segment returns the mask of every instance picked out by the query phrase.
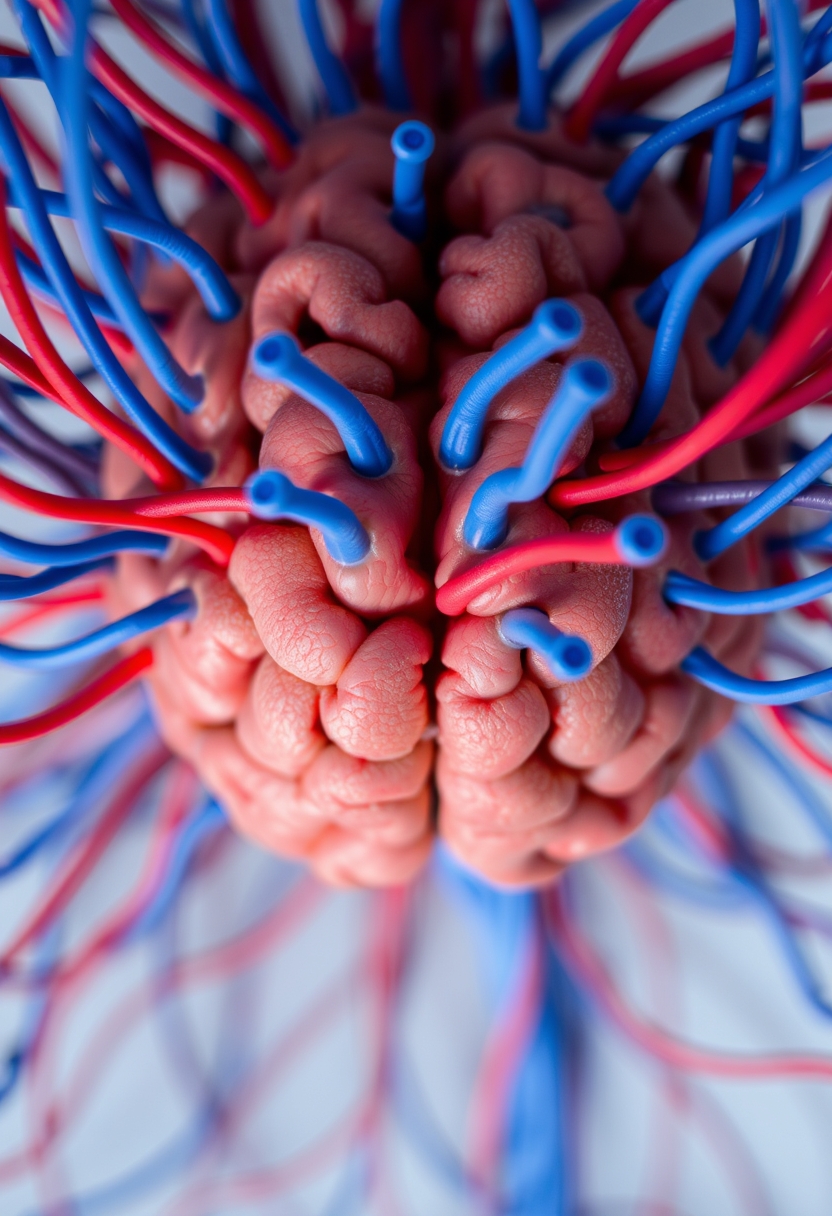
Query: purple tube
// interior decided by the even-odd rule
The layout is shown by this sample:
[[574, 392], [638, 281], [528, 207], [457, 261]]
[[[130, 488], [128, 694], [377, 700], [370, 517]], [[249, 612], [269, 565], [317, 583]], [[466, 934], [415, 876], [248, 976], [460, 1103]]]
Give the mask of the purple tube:
[[61, 469], [74, 494], [86, 496], [97, 479], [97, 470], [92, 462], [43, 430], [40, 426], [27, 416], [17, 403], [7, 385], [0, 379], [0, 420], [8, 436], [16, 439], [30, 455], [20, 457], [26, 459], [35, 456], [43, 457], [53, 469]]
[[[765, 480], [746, 480], [742, 481], [708, 482], [696, 484], [673, 481], [662, 483], [653, 489], [651, 499], [654, 510], [661, 515], [672, 515], [725, 506], [740, 506], [753, 500], [773, 483]], [[832, 513], [832, 486], [817, 484], [797, 494], [787, 505], [803, 507]]]

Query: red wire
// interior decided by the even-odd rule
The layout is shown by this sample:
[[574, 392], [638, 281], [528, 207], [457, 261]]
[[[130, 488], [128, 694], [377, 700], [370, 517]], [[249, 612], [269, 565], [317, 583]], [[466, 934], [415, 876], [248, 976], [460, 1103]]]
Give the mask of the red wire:
[[673, 0], [642, 0], [621, 25], [611, 41], [606, 52], [579, 98], [567, 116], [563, 126], [567, 136], [577, 143], [585, 143], [588, 139], [596, 116], [619, 78], [618, 74], [620, 66], [629, 51], [642, 34]]
[[475, 597], [519, 573], [544, 565], [567, 562], [586, 562], [621, 565], [625, 564], [614, 543], [613, 532], [602, 535], [569, 533], [557, 536], [540, 538], [510, 547], [485, 559], [477, 566], [448, 580], [436, 593], [436, 604], [439, 611], [449, 616], [461, 615]]
[[654, 64], [638, 72], [616, 79], [610, 88], [605, 100], [609, 103], [623, 103], [628, 110], [636, 109], [659, 93], [675, 84], [688, 75], [730, 56], [733, 48], [734, 34], [733, 28], [673, 57]]
[[231, 512], [248, 514], [250, 509], [244, 490], [237, 487], [214, 487], [140, 498], [122, 500], [122, 505], [143, 516], [160, 518], [198, 513], [226, 513]]
[[149, 648], [143, 648], [117, 663], [103, 675], [92, 682], [77, 693], [44, 712], [26, 719], [0, 725], [0, 747], [35, 739], [66, 725], [95, 707], [133, 681], [153, 664], [153, 651]]
[[832, 1080], [832, 1057], [791, 1054], [754, 1055], [712, 1051], [680, 1039], [637, 1014], [619, 994], [600, 960], [594, 953], [588, 942], [568, 920], [556, 891], [552, 891], [545, 900], [548, 921], [556, 934], [566, 961], [612, 1023], [635, 1045], [654, 1059], [683, 1071], [735, 1080], [798, 1079]]
[[800, 736], [784, 707], [778, 706], [756, 706], [760, 715], [772, 731], [799, 760], [806, 762], [818, 773], [828, 779], [832, 774], [832, 763], [821, 755]]
[[[50, 340], [30, 299], [15, 259], [7, 216], [5, 183], [0, 178], [0, 292], [16, 327], [49, 388], [47, 395], [93, 427], [102, 437], [109, 440], [130, 456], [155, 484], [172, 489], [182, 485], [182, 476], [166, 458], [135, 428], [106, 409], [64, 363]], [[4, 339], [0, 347], [0, 359], [11, 344]], [[15, 369], [25, 379], [23, 372]]]
[[13, 124], [22, 144], [28, 153], [36, 159], [40, 161], [42, 166], [58, 181], [61, 177], [61, 171], [58, 162], [42, 143], [16, 107], [9, 99], [5, 90], [0, 87], [5, 105], [9, 112]]
[[112, 0], [112, 8], [134, 35], [152, 51], [154, 55], [168, 66], [220, 112], [249, 130], [262, 144], [270, 161], [275, 168], [285, 168], [292, 160], [292, 150], [282, 133], [272, 121], [257, 105], [202, 67], [195, 63], [169, 42], [158, 25], [134, 6], [131, 0]]
[[[141, 514], [128, 505], [132, 500], [119, 501], [84, 499], [72, 499], [30, 488], [0, 474], [0, 501], [52, 518], [87, 524], [122, 527], [134, 530], [145, 530], [164, 535], [180, 537], [198, 546], [218, 565], [224, 568], [229, 563], [236, 539], [227, 532], [210, 524], [175, 515], [159, 523], [149, 514]], [[140, 503], [152, 501], [140, 499]]]
[[707, 416], [686, 434], [665, 444], [646, 447], [638, 463], [625, 470], [556, 484], [549, 493], [549, 501], [556, 507], [571, 507], [616, 497], [648, 488], [672, 476], [724, 442], [763, 405], [812, 362], [816, 362], [822, 352], [813, 348], [823, 342], [825, 351], [830, 340], [828, 318], [832, 300], [832, 285], [829, 274], [831, 240], [827, 232], [822, 256], [818, 258], [800, 290], [801, 299], [790, 311], [783, 325], [754, 365]]
[[29, 918], [0, 956], [0, 971], [4, 970], [26, 946], [47, 930], [80, 888], [98, 861], [152, 779], [170, 759], [170, 754], [164, 746], [159, 744], [135, 766], [128, 780], [60, 876], [50, 883], [47, 897]]
[[[166, 136], [212, 170], [241, 200], [253, 225], [261, 224], [269, 218], [273, 209], [272, 201], [247, 163], [232, 151], [198, 131], [163, 107], [146, 93], [99, 45], [91, 43], [90, 64], [94, 74], [114, 96], [143, 119], [149, 126]], [[66, 12], [61, 0], [36, 0], [36, 5], [60, 34], [67, 30]]]

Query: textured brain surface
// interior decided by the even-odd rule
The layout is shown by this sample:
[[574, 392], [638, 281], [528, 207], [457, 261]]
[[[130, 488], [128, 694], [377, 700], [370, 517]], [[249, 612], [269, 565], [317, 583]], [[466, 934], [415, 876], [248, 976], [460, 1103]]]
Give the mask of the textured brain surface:
[[[254, 469], [279, 468], [299, 486], [335, 495], [355, 512], [371, 536], [371, 554], [357, 566], [337, 565], [316, 530], [229, 514], [222, 522], [239, 537], [227, 572], [182, 545], [160, 563], [131, 554], [122, 558], [112, 608], [126, 612], [183, 585], [194, 589], [199, 613], [156, 634], [151, 690], [158, 722], [168, 745], [191, 762], [242, 833], [269, 850], [305, 860], [323, 879], [340, 884], [399, 884], [415, 876], [439, 836], [466, 866], [502, 885], [548, 882], [572, 861], [614, 846], [633, 832], [697, 750], [727, 719], [729, 704], [678, 674], [679, 662], [699, 640], [739, 672], [751, 670], [758, 636], [750, 621], [670, 607], [660, 592], [669, 567], [737, 589], [753, 586], [753, 554], [739, 546], [705, 573], [692, 554], [690, 538], [705, 516], [670, 520], [671, 547], [659, 566], [645, 570], [585, 564], [544, 566], [504, 580], [451, 620], [435, 611], [434, 588], [481, 560], [462, 540], [462, 524], [473, 494], [489, 473], [519, 464], [569, 357], [600, 357], [614, 375], [614, 393], [578, 432], [560, 472], [594, 470], [629, 416], [649, 364], [653, 335], [633, 308], [638, 292], [691, 245], [698, 219], [675, 189], [652, 177], [626, 220], [615, 214], [602, 193], [618, 154], [566, 142], [556, 123], [542, 136], [520, 132], [513, 107], [485, 111], [439, 143], [427, 175], [431, 236], [420, 248], [390, 225], [393, 118], [372, 110], [318, 126], [287, 173], [264, 180], [275, 201], [271, 220], [252, 229], [227, 197], [210, 201], [188, 227], [224, 266], [247, 304], [235, 322], [216, 326], [176, 270], [156, 266], [145, 300], [174, 314], [171, 348], [185, 367], [206, 377], [206, 402], [177, 427], [216, 457], [213, 485], [240, 485]], [[443, 471], [437, 456], [444, 420], [468, 378], [552, 296], [568, 299], [583, 316], [583, 335], [568, 355], [550, 357], [513, 381], [491, 403], [479, 461], [460, 476]], [[335, 426], [302, 397], [253, 373], [248, 361], [253, 342], [274, 330], [292, 333], [310, 359], [353, 391], [378, 423], [395, 458], [389, 475], [369, 480], [352, 471]], [[716, 367], [704, 342], [725, 315], [738, 285], [738, 267], [727, 262], [699, 296], [668, 400], [650, 438], [665, 439], [687, 430], [732, 385], [757, 352], [747, 344], [725, 368]], [[587, 638], [593, 670], [578, 683], [558, 683], [534, 652], [509, 649], [498, 632], [500, 613], [523, 604], [543, 609], [556, 627]], [[607, 532], [625, 515], [651, 509], [647, 495], [634, 495], [564, 516], [542, 499], [512, 508], [507, 544], [567, 532]], [[749, 453], [737, 444], [721, 449], [686, 476], [737, 478], [752, 475]], [[113, 497], [142, 492], [132, 470], [111, 450], [104, 490]], [[132, 372], [163, 414], [174, 421], [173, 409], [139, 365]]]

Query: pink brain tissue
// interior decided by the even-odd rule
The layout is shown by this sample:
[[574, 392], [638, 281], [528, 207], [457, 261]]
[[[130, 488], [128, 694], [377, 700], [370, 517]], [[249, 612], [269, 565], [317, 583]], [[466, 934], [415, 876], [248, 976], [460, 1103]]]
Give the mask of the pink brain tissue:
[[[205, 378], [205, 400], [191, 416], [177, 412], [135, 356], [128, 370], [151, 402], [186, 439], [215, 457], [210, 486], [244, 486], [258, 469], [280, 471], [303, 503], [308, 490], [342, 503], [364, 556], [347, 561], [323, 528], [290, 517], [250, 518], [240, 511], [209, 516], [237, 539], [227, 570], [183, 540], [162, 559], [124, 553], [111, 594], [114, 616], [187, 586], [197, 598], [196, 615], [157, 632], [148, 684], [160, 729], [169, 746], [192, 764], [242, 833], [267, 850], [306, 861], [326, 882], [393, 886], [413, 879], [439, 838], [463, 864], [493, 882], [514, 887], [546, 883], [571, 862], [616, 845], [634, 831], [706, 740], [726, 722], [731, 703], [680, 673], [679, 662], [700, 642], [735, 671], [751, 675], [759, 643], [758, 618], [719, 616], [667, 603], [661, 591], [669, 568], [735, 591], [758, 585], [759, 556], [749, 542], [704, 569], [693, 554], [692, 534], [718, 517], [701, 513], [669, 518], [664, 556], [644, 567], [602, 559], [602, 544], [625, 518], [652, 513], [649, 490], [556, 510], [552, 493], [519, 476], [548, 406], [570, 375], [603, 365], [609, 385], [574, 424], [552, 473], [591, 476], [627, 463], [614, 441], [630, 417], [647, 375], [655, 335], [635, 309], [639, 294], [694, 243], [700, 217], [679, 188], [649, 177], [626, 216], [616, 213], [603, 192], [622, 156], [599, 144], [571, 144], [556, 120], [540, 135], [517, 128], [515, 105], [485, 110], [437, 141], [425, 175], [426, 232], [420, 241], [391, 219], [395, 117], [372, 108], [318, 124], [287, 171], [260, 179], [273, 200], [271, 217], [255, 228], [229, 196], [219, 196], [195, 213], [186, 229], [216, 258], [245, 302], [233, 323], [213, 322], [183, 271], [155, 262], [142, 302], [172, 314], [169, 345], [182, 367]], [[705, 342], [729, 312], [742, 272], [729, 260], [711, 276], [697, 300], [663, 410], [646, 441], [659, 444], [689, 431], [757, 358], [760, 342], [749, 337], [725, 366], [716, 365]], [[543, 301], [562, 301], [579, 320], [578, 339], [528, 361], [485, 398], [466, 467], [449, 467], [441, 445], [461, 393], [473, 400], [489, 373], [479, 369], [528, 328]], [[268, 335], [290, 335], [299, 349], [283, 345], [304, 373], [344, 386], [366, 442], [386, 444], [386, 473], [362, 473], [337, 417], [282, 375], [264, 375], [253, 354]], [[685, 469], [685, 480], [740, 480], [766, 468], [764, 449], [737, 440]], [[575, 634], [590, 648], [578, 679], [510, 628], [528, 622], [557, 643]], [[572, 537], [577, 545], [597, 537], [599, 560], [511, 561], [524, 544]], [[111, 499], [139, 497], [151, 490], [123, 455], [108, 449], [103, 492]], [[501, 553], [507, 560], [494, 577], [464, 580]], [[486, 543], [471, 544], [473, 521], [482, 519]]]

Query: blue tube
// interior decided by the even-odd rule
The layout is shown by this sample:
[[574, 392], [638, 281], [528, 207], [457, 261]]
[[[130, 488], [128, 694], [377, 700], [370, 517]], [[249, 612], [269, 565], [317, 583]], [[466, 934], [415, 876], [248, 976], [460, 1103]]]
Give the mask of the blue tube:
[[280, 130], [290, 143], [297, 143], [298, 135], [292, 126], [288, 123], [263, 86], [252, 66], [240, 41], [233, 21], [224, 0], [205, 0], [207, 12], [207, 30], [225, 74], [241, 93], [260, 107]]
[[381, 0], [378, 11], [375, 30], [375, 54], [376, 70], [388, 108], [398, 111], [409, 111], [412, 107], [412, 99], [405, 72], [401, 41], [401, 15], [403, 0]]
[[582, 359], [567, 365], [556, 390], [539, 421], [529, 444], [522, 466], [500, 470], [485, 478], [474, 495], [465, 518], [463, 533], [466, 544], [476, 549], [493, 549], [504, 540], [508, 530], [509, 506], [514, 503], [534, 501], [545, 493], [558, 473], [571, 442], [586, 417], [608, 399], [613, 388], [613, 380], [605, 365], [595, 359]]
[[832, 691], [832, 667], [800, 677], [774, 681], [756, 680], [736, 674], [720, 663], [702, 647], [697, 647], [681, 662], [681, 669], [698, 682], [727, 698], [741, 703], [771, 705], [791, 704]]
[[[223, 322], [231, 319], [238, 314], [241, 304], [240, 299], [224, 272], [212, 256], [195, 241], [180, 230], [167, 223], [162, 224], [124, 208], [101, 204], [100, 212], [103, 225], [109, 231], [138, 240], [167, 255], [188, 272], [204, 303], [207, 311], [214, 321]], [[68, 198], [64, 193], [41, 189], [40, 195], [47, 213], [52, 216], [74, 219]], [[22, 207], [14, 187], [14, 182], [9, 182], [9, 207]], [[100, 297], [95, 297], [105, 304], [114, 323], [120, 326], [108, 303]]]
[[545, 612], [535, 608], [517, 608], [505, 612], [498, 622], [498, 634], [506, 645], [516, 650], [531, 649], [543, 659], [553, 676], [560, 681], [573, 682], [583, 679], [591, 669], [593, 658], [590, 646], [582, 636], [575, 634], [566, 634], [552, 624]]
[[[770, 553], [787, 550], [794, 551], [813, 552], [819, 550], [825, 550], [832, 546], [832, 520], [820, 527], [796, 534], [767, 537], [765, 543], [766, 551]], [[798, 501], [792, 500], [793, 505], [799, 505], [799, 495], [795, 497]]]
[[[770, 139], [770, 155], [764, 183], [765, 190], [784, 181], [797, 167], [802, 146], [801, 123], [803, 84], [801, 31], [797, 9], [792, 0], [769, 0], [770, 31], [773, 55], [774, 100]], [[724, 323], [709, 345], [716, 362], [723, 367], [733, 355], [760, 304], [779, 241], [778, 231], [764, 233], [757, 241], [739, 293]], [[779, 300], [778, 275], [771, 285]], [[794, 236], [784, 251], [788, 259]], [[785, 268], [784, 282], [791, 268], [789, 263]], [[765, 295], [767, 309], [771, 307]]]
[[193, 592], [186, 588], [167, 596], [144, 608], [73, 641], [46, 648], [22, 648], [0, 642], [0, 660], [14, 666], [37, 670], [53, 670], [102, 656], [125, 643], [177, 619], [187, 619], [195, 614], [197, 606]]
[[832, 568], [783, 586], [751, 591], [729, 591], [714, 587], [677, 571], [669, 571], [663, 589], [664, 598], [671, 603], [700, 609], [722, 615], [757, 615], [786, 610], [808, 603], [832, 591]]
[[343, 63], [328, 45], [318, 9], [317, 0], [298, 0], [298, 7], [308, 45], [326, 93], [330, 113], [339, 116], [354, 112], [357, 107], [357, 101], [353, 87]]
[[283, 474], [276, 470], [263, 470], [250, 477], [245, 486], [250, 504], [251, 515], [266, 520], [285, 519], [314, 528], [321, 532], [329, 555], [339, 564], [350, 565], [362, 562], [371, 550], [369, 536], [353, 511], [334, 496], [298, 488]]
[[762, 334], [768, 334], [774, 327], [781, 308], [783, 292], [797, 258], [802, 230], [802, 216], [799, 212], [787, 216], [784, 224], [779, 258], [777, 266], [765, 288], [763, 294], [754, 311], [751, 322], [753, 329]]
[[70, 565], [54, 567], [30, 576], [20, 576], [8, 574], [0, 575], [0, 602], [4, 603], [20, 601], [64, 585], [96, 570], [104, 569], [111, 570], [114, 565], [112, 558], [102, 557], [97, 559]]
[[211, 456], [190, 446], [161, 418], [138, 390], [109, 347], [88, 308], [52, 227], [30, 168], [5, 105], [0, 97], [0, 147], [5, 171], [13, 180], [17, 198], [25, 210], [30, 233], [42, 263], [60, 299], [65, 312], [94, 365], [129, 416], [154, 443], [158, 450], [186, 475], [200, 482], [214, 465]]
[[[663, 130], [672, 120], [660, 118], [656, 116], [639, 113], [618, 115], [610, 115], [600, 118], [593, 127], [594, 133], [604, 140], [616, 140], [625, 135], [634, 134], [644, 134], [651, 135]], [[757, 141], [738, 137], [735, 141], [735, 153], [747, 160], [760, 163], [768, 162], [769, 146], [767, 138]]]
[[440, 461], [448, 470], [465, 470], [473, 466], [479, 457], [488, 408], [493, 398], [515, 378], [553, 353], [569, 349], [577, 343], [583, 331], [583, 321], [577, 309], [565, 300], [549, 299], [536, 308], [530, 323], [513, 338], [498, 349], [464, 386], [450, 412], [444, 427], [440, 449]]
[[77, 542], [65, 544], [47, 544], [25, 540], [0, 532], [0, 555], [24, 563], [57, 567], [73, 566], [82, 561], [113, 555], [125, 551], [131, 551], [162, 557], [170, 543], [168, 537], [128, 530], [116, 530]]
[[252, 368], [261, 378], [282, 383], [314, 405], [328, 418], [338, 430], [353, 468], [364, 476], [377, 477], [385, 475], [392, 465], [393, 456], [379, 428], [359, 399], [349, 390], [303, 355], [295, 338], [290, 334], [275, 332], [264, 336], [256, 345], [251, 357]]
[[832, 465], [832, 434], [816, 448], [751, 501], [747, 503], [726, 520], [709, 529], [696, 532], [693, 545], [702, 560], [710, 560], [722, 553], [759, 525], [772, 514], [787, 504], [801, 491], [807, 488]]
[[519, 107], [517, 126], [522, 129], [533, 131], [544, 131], [547, 126], [547, 85], [546, 76], [540, 65], [542, 50], [542, 38], [540, 20], [533, 0], [508, 0], [513, 28], [519, 79]]
[[546, 96], [549, 97], [578, 58], [603, 37], [617, 27], [635, 8], [639, 0], [615, 0], [617, 1], [596, 15], [563, 45], [546, 71]]
[[732, 253], [762, 233], [779, 224], [784, 214], [797, 210], [808, 195], [825, 186], [832, 175], [832, 155], [828, 152], [821, 159], [765, 193], [753, 207], [740, 211], [699, 241], [678, 265], [679, 270], [664, 307], [647, 377], [641, 396], [631, 417], [618, 439], [619, 446], [633, 446], [643, 441], [661, 411], [672, 379], [690, 311], [701, 287], [713, 269]]
[[62, 62], [61, 83], [62, 117], [67, 143], [65, 166], [68, 192], [83, 249], [93, 272], [140, 354], [160, 386], [180, 408], [190, 414], [204, 398], [204, 382], [201, 376], [191, 376], [182, 369], [142, 308], [127, 274], [103, 227], [99, 201], [95, 196], [88, 139], [88, 126], [90, 110], [89, 78], [84, 59], [90, 10], [89, 0], [75, 0], [73, 11], [74, 29], [70, 53]]
[[[707, 194], [700, 227], [700, 236], [706, 233], [729, 216], [731, 209], [731, 194], [733, 182], [733, 161], [742, 120], [738, 117], [719, 124], [714, 131]], [[729, 92], [745, 84], [755, 76], [757, 71], [757, 55], [761, 25], [759, 0], [734, 0], [735, 18], [735, 33], [733, 53], [725, 90]]]
[[[15, 250], [15, 259], [23, 279], [33, 295], [51, 306], [60, 310], [60, 301], [42, 267], [21, 250]], [[79, 285], [79, 289], [93, 316], [103, 323], [118, 330], [124, 331], [120, 320], [115, 314], [108, 300], [97, 292]]]
[[395, 157], [393, 185], [393, 206], [390, 219], [394, 227], [408, 239], [417, 243], [424, 239], [427, 231], [427, 211], [423, 188], [423, 183], [426, 164], [434, 149], [435, 141], [433, 133], [427, 125], [417, 120], [411, 120], [399, 125], [392, 136], [391, 144]]
[[832, 818], [827, 808], [821, 801], [815, 789], [803, 776], [800, 769], [785, 759], [778, 750], [767, 745], [741, 721], [735, 721], [732, 729], [740, 734], [747, 744], [750, 744], [785, 786], [786, 790], [796, 796], [807, 819], [827, 845], [832, 849]]

